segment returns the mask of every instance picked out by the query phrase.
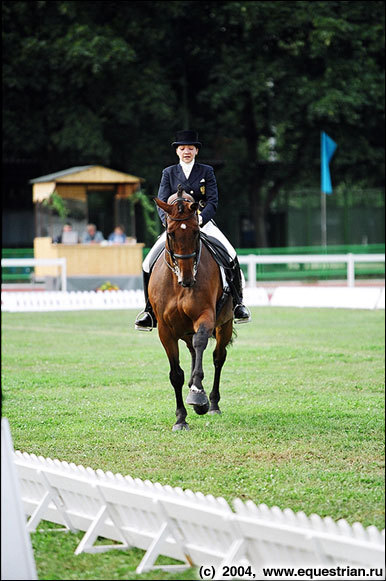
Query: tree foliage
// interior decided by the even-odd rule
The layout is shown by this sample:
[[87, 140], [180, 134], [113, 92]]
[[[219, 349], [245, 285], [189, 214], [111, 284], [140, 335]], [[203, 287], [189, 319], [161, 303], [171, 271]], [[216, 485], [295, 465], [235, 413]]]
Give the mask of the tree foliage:
[[156, 193], [163, 166], [176, 162], [170, 144], [177, 130], [190, 127], [198, 130], [204, 146], [200, 155], [205, 162], [215, 161], [222, 202], [218, 218], [226, 223], [233, 208], [244, 208], [256, 226], [256, 245], [266, 245], [265, 220], [272, 203], [280, 191], [301, 184], [316, 188], [319, 180], [319, 136], [323, 129], [339, 144], [334, 163], [334, 181], [377, 186], [384, 184], [384, 3], [379, 1], [316, 1], [311, 4], [306, 1], [100, 1], [3, 1], [3, 140], [5, 157], [30, 157], [43, 160], [47, 172], [87, 163], [99, 163], [145, 177], [148, 196]]

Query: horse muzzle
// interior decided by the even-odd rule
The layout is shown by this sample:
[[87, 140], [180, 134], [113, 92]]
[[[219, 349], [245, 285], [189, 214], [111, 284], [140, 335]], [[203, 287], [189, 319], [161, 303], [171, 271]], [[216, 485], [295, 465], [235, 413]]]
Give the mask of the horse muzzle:
[[179, 285], [185, 288], [192, 288], [196, 281], [195, 275], [195, 272], [190, 270], [186, 270], [185, 272], [179, 269], [178, 270], [177, 280]]
[[193, 287], [195, 283], [196, 282], [194, 278], [191, 280], [184, 280], [178, 281], [181, 286], [187, 288]]

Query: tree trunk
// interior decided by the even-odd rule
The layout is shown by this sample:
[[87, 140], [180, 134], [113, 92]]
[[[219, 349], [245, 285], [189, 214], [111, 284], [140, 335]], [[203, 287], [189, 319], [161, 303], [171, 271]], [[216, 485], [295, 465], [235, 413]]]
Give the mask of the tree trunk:
[[264, 208], [263, 204], [259, 204], [255, 209], [254, 219], [256, 226], [256, 246], [259, 248], [267, 248], [267, 237], [265, 215]]
[[246, 165], [247, 169], [246, 174], [246, 178], [248, 191], [249, 209], [249, 214], [254, 226], [254, 246], [261, 247], [266, 247], [267, 245], [264, 203], [261, 194], [261, 188], [264, 178], [264, 168], [259, 164], [258, 155], [258, 149], [259, 135], [256, 124], [254, 110], [253, 100], [250, 92], [245, 92], [244, 97], [243, 122], [245, 139], [246, 139], [248, 159]]
[[264, 204], [262, 199], [258, 188], [256, 184], [251, 184], [250, 187], [249, 201], [250, 213], [251, 219], [254, 225], [254, 246], [261, 248], [267, 247], [267, 239], [266, 230], [265, 213]]

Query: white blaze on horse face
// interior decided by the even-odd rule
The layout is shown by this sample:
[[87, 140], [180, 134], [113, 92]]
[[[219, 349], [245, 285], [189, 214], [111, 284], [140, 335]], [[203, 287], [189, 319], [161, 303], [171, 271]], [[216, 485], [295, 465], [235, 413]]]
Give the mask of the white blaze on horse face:
[[181, 229], [186, 229], [187, 227], [185, 223], [182, 223], [181, 225]]

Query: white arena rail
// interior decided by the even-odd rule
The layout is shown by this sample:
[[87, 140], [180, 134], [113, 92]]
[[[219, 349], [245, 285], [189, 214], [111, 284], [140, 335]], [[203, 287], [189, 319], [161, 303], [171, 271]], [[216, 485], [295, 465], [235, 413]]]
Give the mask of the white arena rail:
[[[330, 518], [321, 519], [318, 515], [306, 516], [303, 512], [295, 513], [288, 509], [281, 511], [277, 506], [270, 509], [264, 504], [257, 506], [249, 501], [245, 503], [238, 499], [233, 502], [235, 513], [224, 499], [136, 479], [89, 468], [16, 451], [13, 457], [20, 484], [23, 507], [29, 517], [28, 530], [35, 531], [40, 521], [46, 520], [63, 525], [68, 529], [86, 531], [74, 553], [88, 552], [93, 553], [115, 549], [141, 548], [146, 552], [136, 570], [137, 574], [157, 568], [173, 571], [191, 567], [212, 567], [214, 579], [237, 577], [237, 568], [250, 566], [257, 578], [262, 578], [262, 567], [276, 566], [305, 567], [310, 566], [345, 566], [382, 569], [384, 562], [384, 533], [372, 526], [365, 528], [357, 522], [351, 526], [343, 519], [336, 523]], [[159, 554], [181, 561], [182, 565], [153, 566]], [[95, 544], [98, 537], [110, 538], [116, 544], [105, 545]]]
[[10, 312], [37, 312], [60, 311], [89, 310], [106, 310], [140, 308], [144, 308], [145, 304], [143, 290], [125, 290], [123, 291], [84, 291], [60, 292], [55, 291], [19, 292], [15, 292], [7, 291], [2, 293], [2, 310]]
[[43, 259], [22, 258], [18, 259], [1, 259], [1, 267], [12, 267], [33, 266], [31, 267], [40, 266], [59, 266], [61, 270], [61, 291], [66, 292], [67, 290], [67, 258], [49, 259]]
[[265, 256], [259, 255], [240, 255], [238, 258], [240, 264], [244, 264], [248, 266], [247, 287], [254, 287], [256, 284], [256, 264], [295, 264], [318, 263], [322, 264], [335, 263], [347, 263], [347, 287], [355, 287], [355, 263], [368, 263], [385, 262], [385, 254], [359, 254], [347, 253], [349, 254], [323, 255], [269, 255]]
[[[300, 286], [280, 286], [270, 289], [259, 287], [252, 288], [248, 287], [244, 289], [244, 302], [248, 307], [263, 306], [288, 307], [310, 307], [380, 309], [385, 309], [385, 296], [384, 287], [317, 287], [302, 285]], [[7, 312], [31, 312], [68, 311], [130, 309], [143, 309], [145, 305], [143, 290], [126, 290], [124, 291], [84, 291], [62, 292], [49, 291], [27, 292], [2, 292], [2, 311]]]
[[370, 287], [314, 287], [305, 285], [297, 287], [293, 286], [279, 286], [275, 288], [270, 301], [270, 305], [274, 307], [327, 308], [362, 309], [378, 309], [385, 308], [385, 301], [384, 288]]

